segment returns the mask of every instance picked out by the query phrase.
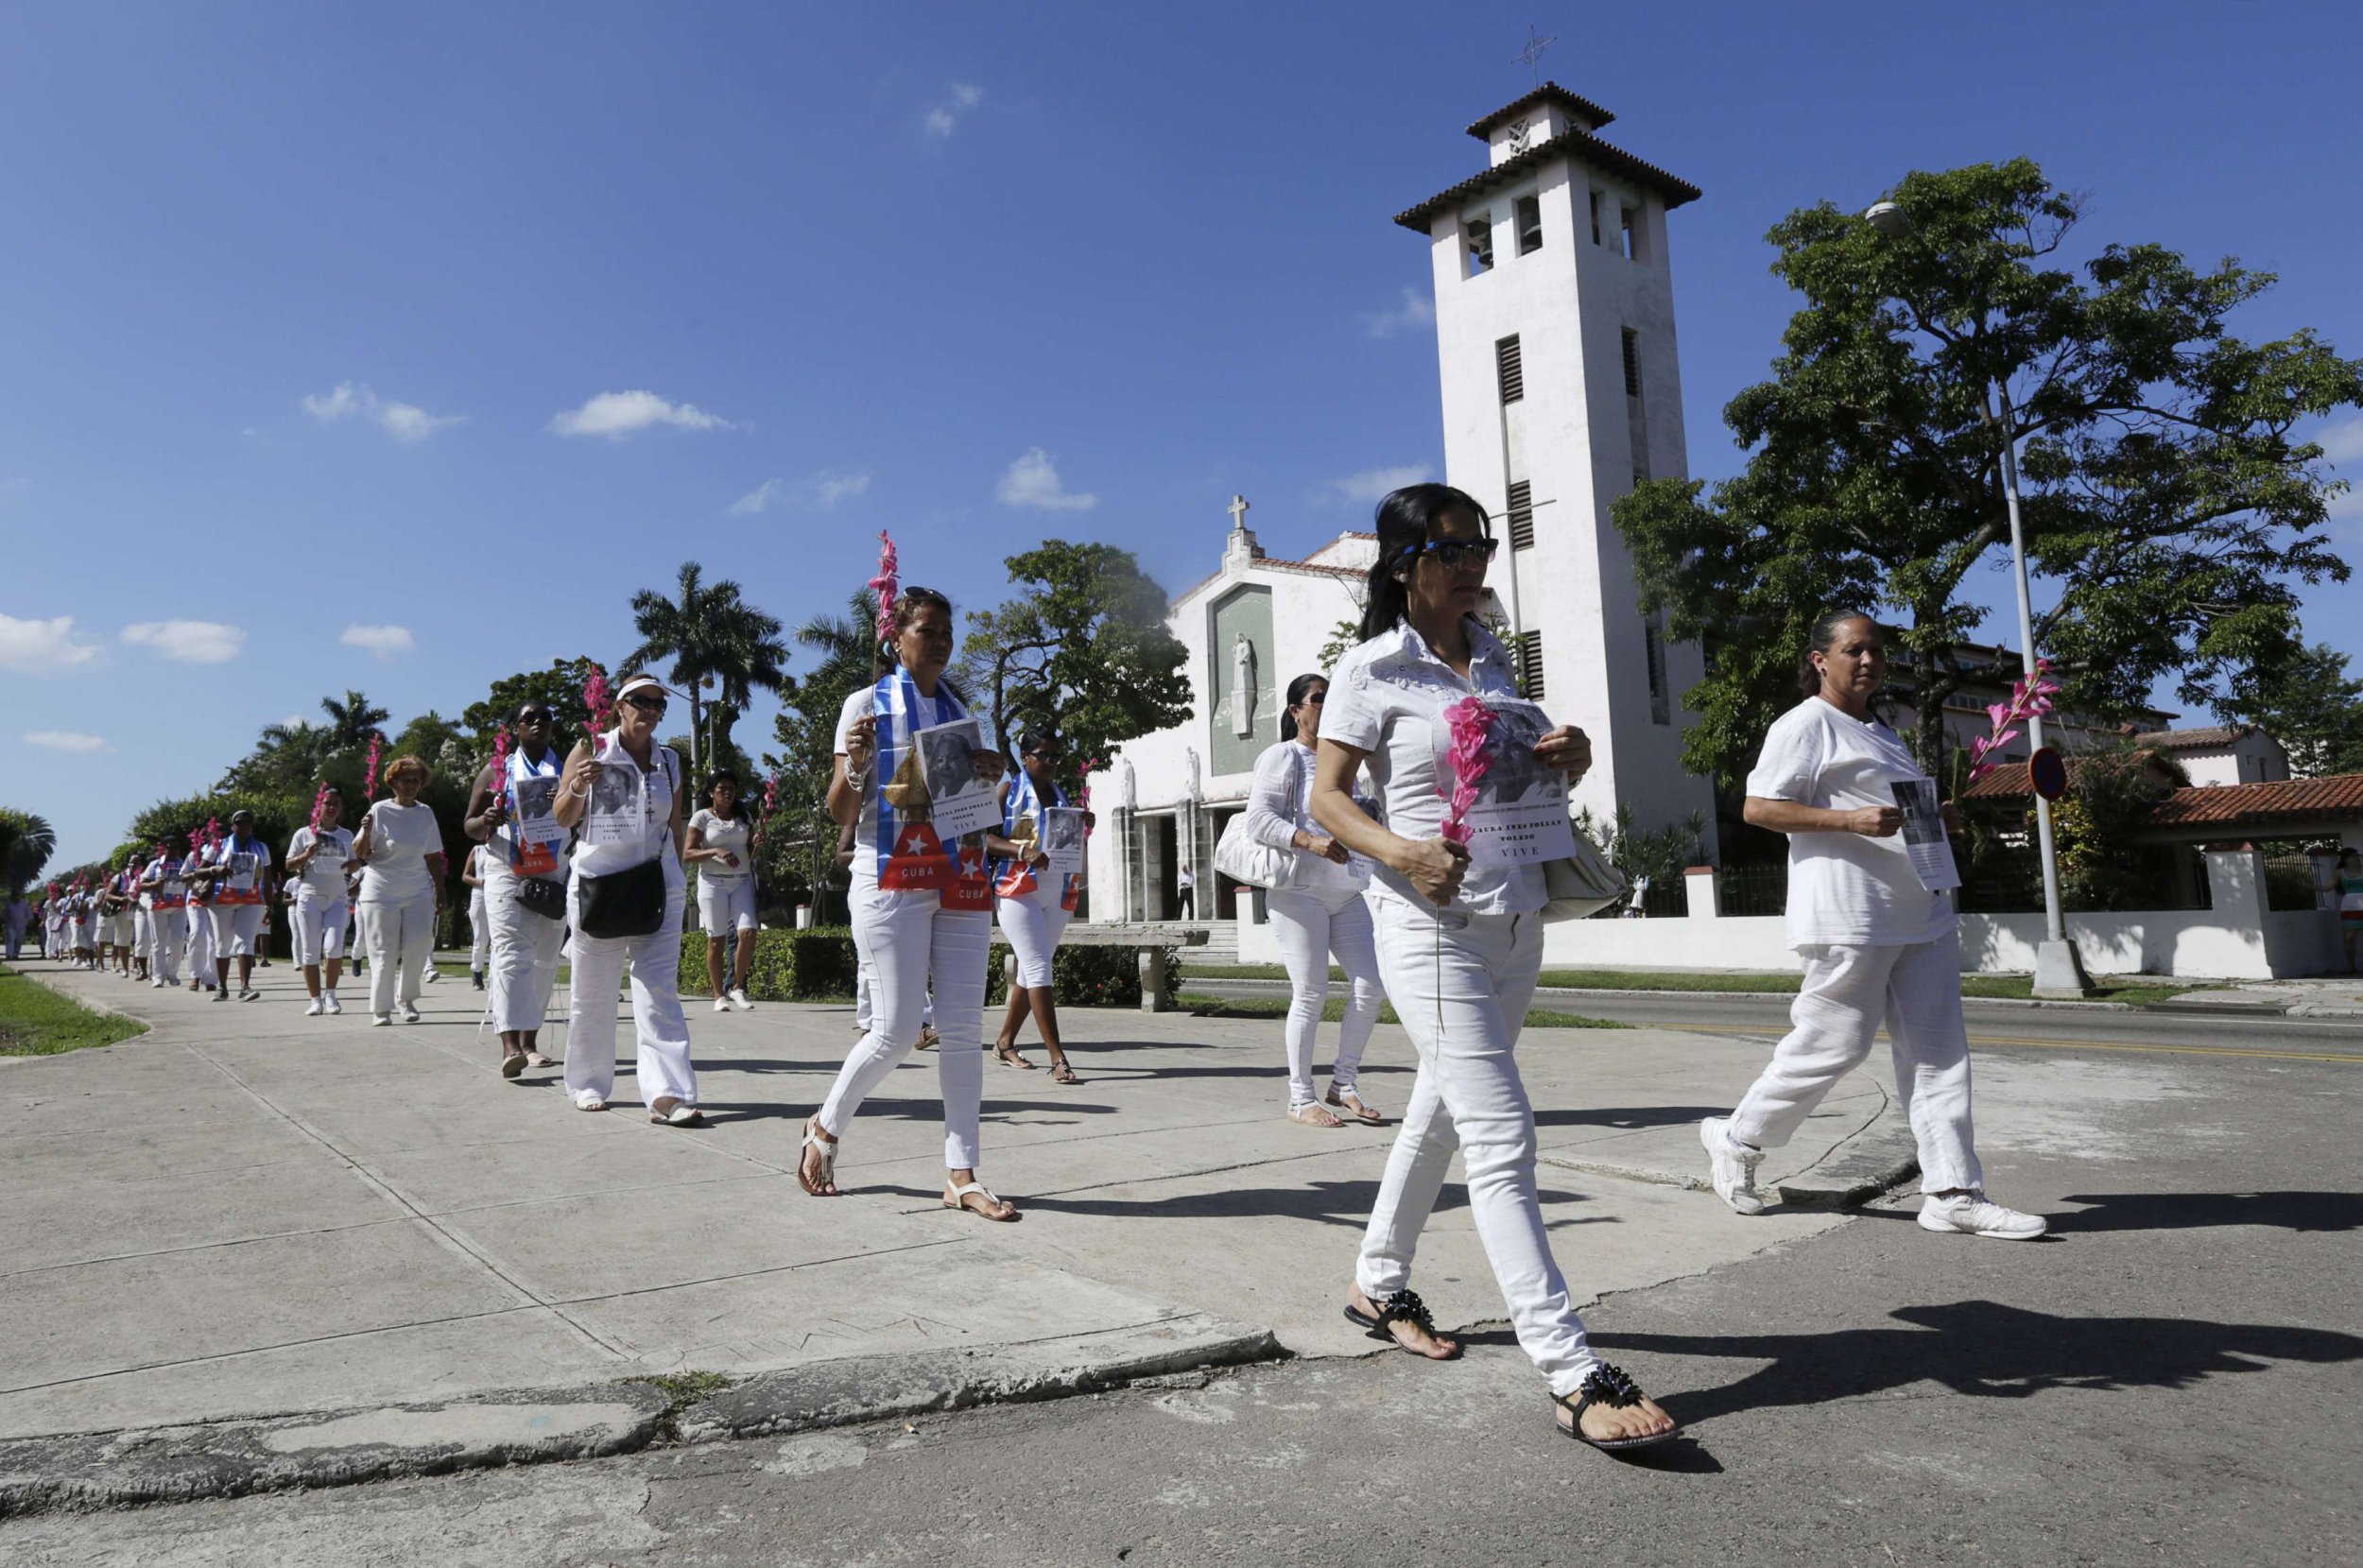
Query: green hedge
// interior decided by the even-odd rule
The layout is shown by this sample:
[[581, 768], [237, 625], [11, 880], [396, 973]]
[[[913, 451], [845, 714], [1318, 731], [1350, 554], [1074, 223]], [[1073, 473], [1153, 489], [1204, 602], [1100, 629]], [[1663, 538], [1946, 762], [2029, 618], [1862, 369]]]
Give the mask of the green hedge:
[[[858, 963], [851, 932], [844, 928], [760, 929], [747, 982], [750, 998], [769, 1001], [809, 1001], [841, 999], [855, 993]], [[1054, 964], [1054, 998], [1061, 1007], [1139, 1007], [1141, 996], [1137, 954], [1134, 949], [1080, 945], [1061, 948]], [[684, 995], [706, 995], [706, 932], [684, 932], [679, 988]], [[990, 949], [987, 1005], [1000, 1006], [1007, 998], [1005, 975], [1009, 946], [996, 939]], [[1176, 961], [1176, 953], [1169, 949], [1165, 956], [1169, 971]]]

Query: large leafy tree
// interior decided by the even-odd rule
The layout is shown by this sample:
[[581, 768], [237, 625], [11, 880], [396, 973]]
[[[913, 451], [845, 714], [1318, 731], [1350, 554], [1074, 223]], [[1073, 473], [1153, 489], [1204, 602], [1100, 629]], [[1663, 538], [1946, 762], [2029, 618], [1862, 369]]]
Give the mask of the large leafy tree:
[[2285, 658], [2260, 665], [2234, 678], [2231, 698], [2222, 707], [2226, 716], [2255, 724], [2281, 743], [2289, 756], [2292, 771], [2301, 777], [2363, 772], [2363, 681], [2349, 675], [2347, 657], [2324, 644], [2291, 650]]
[[589, 726], [589, 711], [581, 694], [590, 678], [594, 662], [584, 657], [554, 660], [546, 669], [523, 671], [494, 681], [486, 698], [464, 708], [459, 720], [479, 751], [489, 756], [499, 726], [510, 722], [518, 709], [530, 699], [548, 707], [555, 719], [553, 744], [564, 751]]
[[[1645, 482], [1613, 508], [1635, 557], [1646, 608], [1665, 608], [1673, 636], [1707, 646], [1708, 676], [1684, 700], [1701, 718], [1685, 742], [1688, 766], [1735, 785], [1772, 717], [1795, 698], [1794, 663], [1811, 619], [1834, 604], [1872, 610], [1901, 635], [1923, 765], [1941, 777], [1942, 705], [1970, 673], [1960, 650], [1988, 616], [1977, 596], [2008, 600], [2009, 530], [1999, 470], [2005, 434], [2022, 442], [2027, 544], [2039, 606], [2036, 643], [2061, 666], [2069, 706], [2096, 716], [2126, 715], [2165, 678], [2194, 706], [2216, 705], [2239, 673], [2283, 656], [2295, 623], [2296, 585], [2346, 578], [2348, 569], [2325, 538], [2326, 499], [2337, 493], [2318, 446], [2291, 436], [2298, 423], [2363, 399], [2363, 362], [2341, 359], [2309, 330], [2256, 344], [2233, 336], [2228, 318], [2276, 281], [2229, 259], [2204, 271], [2158, 244], [2109, 244], [2074, 270], [2060, 260], [2081, 206], [2026, 160], [1907, 176], [1892, 194], [1913, 232], [1892, 238], [1829, 202], [1793, 213], [1771, 230], [1776, 273], [1802, 296], [1769, 380], [1738, 393], [1724, 412], [1750, 462], [1705, 499], [1699, 482]], [[2009, 388], [2008, 421], [1996, 417], [1995, 386]]]
[[997, 609], [970, 614], [957, 668], [1004, 745], [1022, 729], [1048, 724], [1064, 738], [1068, 767], [1101, 756], [1122, 741], [1186, 722], [1192, 715], [1185, 648], [1165, 626], [1168, 598], [1130, 552], [1113, 545], [1049, 540], [1036, 549], [1007, 558], [1006, 566], [1022, 592]]
[[785, 665], [789, 651], [782, 638], [783, 623], [746, 601], [739, 584], [728, 579], [706, 584], [701, 564], [690, 560], [680, 567], [673, 598], [651, 589], [636, 592], [630, 602], [640, 644], [620, 664], [619, 673], [628, 674], [669, 661], [664, 679], [688, 695], [691, 720], [689, 763], [696, 773], [701, 749], [712, 750], [703, 723], [708, 681], [720, 700], [742, 712], [757, 689], [783, 692], [790, 682]]
[[52, 825], [41, 816], [12, 808], [0, 807], [0, 889], [11, 894], [19, 893], [38, 880], [55, 851], [56, 837]]

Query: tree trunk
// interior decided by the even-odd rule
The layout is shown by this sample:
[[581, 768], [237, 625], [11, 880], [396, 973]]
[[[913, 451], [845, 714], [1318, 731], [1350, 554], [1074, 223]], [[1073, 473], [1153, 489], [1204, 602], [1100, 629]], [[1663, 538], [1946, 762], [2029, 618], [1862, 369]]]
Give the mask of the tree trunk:
[[698, 774], [699, 732], [702, 719], [702, 706], [696, 682], [692, 682], [688, 693], [691, 721], [688, 735], [689, 745], [688, 768], [693, 788]]

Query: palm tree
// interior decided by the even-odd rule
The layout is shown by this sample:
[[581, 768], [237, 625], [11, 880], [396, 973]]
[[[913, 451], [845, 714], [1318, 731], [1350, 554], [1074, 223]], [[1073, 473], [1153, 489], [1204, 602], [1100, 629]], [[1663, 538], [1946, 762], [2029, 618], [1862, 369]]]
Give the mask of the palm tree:
[[389, 711], [373, 705], [361, 692], [348, 688], [341, 702], [333, 698], [323, 698], [319, 706], [331, 721], [330, 730], [334, 739], [333, 750], [340, 750], [364, 746], [372, 732], [389, 718]]
[[782, 622], [745, 601], [739, 584], [728, 579], [706, 585], [699, 562], [683, 562], [677, 577], [678, 596], [670, 598], [653, 590], [640, 590], [630, 601], [641, 645], [624, 659], [618, 674], [629, 675], [669, 659], [665, 679], [688, 696], [691, 712], [689, 765], [697, 774], [705, 709], [704, 689], [712, 683], [720, 700], [743, 711], [757, 687], [778, 693], [791, 683], [784, 666], [789, 651], [781, 638]]
[[0, 886], [9, 894], [17, 894], [37, 879], [55, 850], [55, 829], [42, 816], [0, 806]]

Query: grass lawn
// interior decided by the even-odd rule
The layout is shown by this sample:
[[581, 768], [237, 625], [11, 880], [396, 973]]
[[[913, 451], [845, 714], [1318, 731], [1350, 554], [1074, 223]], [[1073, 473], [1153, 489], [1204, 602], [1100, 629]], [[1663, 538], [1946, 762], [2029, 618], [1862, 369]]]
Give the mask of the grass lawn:
[[114, 1043], [145, 1032], [146, 1025], [124, 1016], [92, 1010], [13, 970], [0, 966], [0, 1055], [44, 1055]]
[[[1544, 969], [1538, 979], [1544, 988], [1683, 992], [1748, 992], [1796, 993], [1801, 984], [1799, 974], [1776, 972], [1687, 972]], [[2146, 975], [2097, 979], [2094, 995], [2084, 1000], [2144, 1004], [2214, 987], [2166, 981]], [[1194, 979], [1286, 979], [1282, 966], [1259, 964], [1202, 964], [1183, 958], [1179, 983]], [[1961, 984], [1965, 998], [2027, 999], [2031, 997], [2031, 976], [1964, 974]], [[1332, 966], [1332, 981], [1343, 981], [1342, 972]]]
[[[1286, 1013], [1289, 1004], [1285, 997], [1219, 998], [1182, 992], [1174, 997], [1176, 1008], [1196, 1016], [1229, 1019], [1279, 1019]], [[1527, 1026], [1618, 1029], [1631, 1028], [1632, 1025], [1533, 1008], [1525, 1019]], [[1332, 998], [1323, 1009], [1324, 1022], [1341, 1022], [1345, 1004], [1342, 998]], [[1393, 1024], [1401, 1022], [1390, 1003], [1382, 1003], [1380, 1022]]]

